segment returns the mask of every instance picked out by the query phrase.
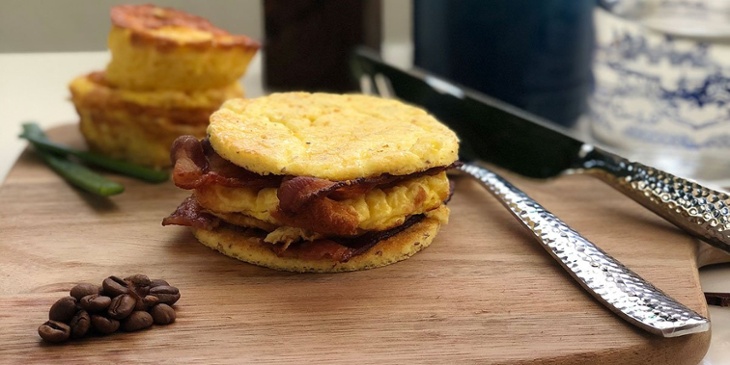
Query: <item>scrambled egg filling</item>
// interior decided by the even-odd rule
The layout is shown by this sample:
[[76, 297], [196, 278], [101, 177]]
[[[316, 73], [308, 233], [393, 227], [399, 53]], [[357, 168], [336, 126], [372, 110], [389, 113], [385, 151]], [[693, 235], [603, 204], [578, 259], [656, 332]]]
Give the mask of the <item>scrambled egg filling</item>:
[[[373, 189], [361, 196], [341, 201], [341, 203], [353, 207], [358, 216], [358, 228], [367, 231], [376, 231], [385, 230], [402, 224], [408, 216], [417, 214], [428, 213], [440, 207], [449, 194], [449, 182], [444, 172], [431, 176], [423, 176], [407, 180], [393, 186]], [[248, 188], [230, 188], [217, 185], [211, 185], [196, 189], [195, 194], [201, 206], [216, 213], [216, 215], [231, 223], [238, 223], [227, 218], [233, 213], [241, 214], [279, 227], [270, 233], [266, 241], [287, 244], [300, 239], [313, 239], [319, 237], [314, 233], [293, 227], [284, 227], [271, 213], [276, 210], [279, 202], [276, 193], [277, 188], [266, 188], [259, 190]], [[442, 221], [443, 213], [435, 217]]]

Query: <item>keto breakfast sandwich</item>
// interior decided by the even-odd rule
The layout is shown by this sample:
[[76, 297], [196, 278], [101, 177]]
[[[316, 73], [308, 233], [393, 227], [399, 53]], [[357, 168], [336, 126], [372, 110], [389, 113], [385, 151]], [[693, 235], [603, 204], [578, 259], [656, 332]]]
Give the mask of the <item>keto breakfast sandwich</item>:
[[449, 210], [445, 203], [452, 193], [445, 170], [457, 161], [459, 143], [455, 133], [422, 110], [396, 101], [370, 96], [294, 92], [273, 94], [262, 98], [229, 100], [211, 116], [206, 138], [200, 140], [190, 135], [176, 139], [171, 151], [174, 183], [180, 188], [192, 190], [192, 194], [162, 224], [190, 226], [194, 235], [200, 242], [229, 256], [254, 264], [280, 270], [300, 272], [332, 272], [361, 270], [388, 265], [407, 258], [431, 244], [441, 225], [448, 221]]

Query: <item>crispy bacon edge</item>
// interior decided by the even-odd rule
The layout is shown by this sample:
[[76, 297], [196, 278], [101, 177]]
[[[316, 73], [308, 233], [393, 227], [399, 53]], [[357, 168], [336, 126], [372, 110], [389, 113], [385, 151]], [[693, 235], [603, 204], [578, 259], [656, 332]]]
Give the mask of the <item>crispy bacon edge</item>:
[[275, 187], [281, 184], [282, 176], [278, 175], [269, 175], [265, 176], [257, 174], [233, 164], [223, 158], [215, 152], [207, 139], [200, 141], [195, 137], [190, 135], [185, 135], [177, 138], [172, 145], [170, 155], [171, 161], [173, 165], [172, 178], [175, 185], [183, 189], [190, 190], [209, 184], [218, 184], [229, 187], [252, 187], [256, 188]]
[[176, 209], [176, 210], [162, 221], [162, 226], [173, 225], [189, 226], [202, 229], [211, 230], [219, 226], [221, 222], [219, 218], [207, 213], [197, 201], [194, 196], [191, 195], [184, 200]]
[[194, 136], [181, 136], [174, 141], [171, 151], [171, 160], [174, 166], [172, 177], [174, 182], [180, 188], [191, 190], [210, 184], [218, 184], [228, 187], [250, 187], [255, 188], [278, 187], [277, 194], [279, 205], [273, 216], [286, 225], [304, 228], [328, 235], [345, 236], [354, 236], [358, 234], [358, 219], [356, 211], [351, 207], [340, 203], [341, 200], [363, 194], [377, 186], [386, 186], [406, 179], [436, 174], [451, 166], [436, 167], [419, 172], [400, 176], [385, 174], [375, 177], [369, 177], [340, 181], [333, 181], [307, 176], [260, 175], [227, 161], [215, 152], [207, 139], [200, 141]]
[[[314, 260], [327, 258], [339, 262], [345, 262], [355, 256], [365, 253], [381, 241], [394, 236], [424, 219], [425, 215], [421, 214], [408, 217], [403, 224], [384, 231], [372, 231], [356, 237], [333, 237], [310, 241], [304, 241], [291, 245], [285, 250], [282, 245], [263, 243], [264, 232], [258, 238], [261, 244], [270, 248], [277, 256], [286, 257], [294, 257], [309, 260]], [[237, 226], [223, 222], [218, 218], [206, 212], [204, 208], [199, 205], [193, 195], [184, 200], [174, 212], [163, 220], [162, 225], [183, 225], [208, 230], [213, 230], [220, 226], [227, 226], [236, 229]]]
[[[173, 182], [180, 188], [191, 190], [210, 184], [218, 184], [228, 187], [278, 187], [279, 209], [274, 213], [275, 217], [286, 224], [340, 237], [301, 242], [287, 250], [282, 250], [274, 245], [270, 245], [279, 256], [294, 256], [306, 259], [316, 259], [328, 257], [336, 261], [344, 262], [355, 256], [366, 252], [380, 241], [397, 234], [423, 219], [423, 214], [411, 216], [401, 225], [384, 231], [370, 232], [357, 236], [357, 217], [351, 207], [338, 204], [339, 200], [363, 194], [377, 186], [386, 186], [406, 179], [435, 174], [458, 165], [458, 161], [451, 165], [436, 167], [410, 174], [398, 176], [385, 174], [379, 176], [340, 181], [332, 181], [319, 178], [303, 176], [259, 175], [227, 161], [215, 152], [207, 139], [199, 140], [193, 136], [181, 136], [174, 141], [171, 151], [171, 160], [173, 164]], [[163, 225], [175, 224], [207, 229], [213, 229], [224, 222], [204, 210], [191, 195], [172, 214], [163, 220]], [[453, 186], [447, 201], [453, 192]]]

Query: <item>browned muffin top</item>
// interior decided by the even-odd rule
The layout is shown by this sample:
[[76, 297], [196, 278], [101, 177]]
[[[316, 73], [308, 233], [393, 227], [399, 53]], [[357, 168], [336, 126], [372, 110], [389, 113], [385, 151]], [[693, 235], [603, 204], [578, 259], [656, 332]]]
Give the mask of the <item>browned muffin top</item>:
[[133, 35], [133, 41], [146, 43], [150, 42], [161, 46], [185, 44], [192, 45], [209, 45], [225, 48], [231, 47], [260, 48], [259, 43], [244, 35], [234, 35], [213, 25], [205, 18], [174, 9], [145, 4], [146, 5], [120, 5], [111, 8], [111, 21], [114, 26], [130, 30]]

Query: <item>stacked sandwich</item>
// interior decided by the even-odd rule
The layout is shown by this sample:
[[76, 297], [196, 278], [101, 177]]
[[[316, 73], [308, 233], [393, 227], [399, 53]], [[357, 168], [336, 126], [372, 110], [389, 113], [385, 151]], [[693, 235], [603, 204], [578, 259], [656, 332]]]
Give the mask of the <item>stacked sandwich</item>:
[[172, 9], [148, 5], [121, 5], [111, 9], [112, 28], [108, 40], [112, 58], [106, 70], [81, 76], [73, 80], [70, 85], [72, 100], [80, 117], [80, 129], [90, 148], [113, 157], [152, 167], [170, 166], [169, 153], [170, 147], [175, 138], [181, 135], [204, 137], [210, 115], [227, 99], [243, 96], [243, 91], [238, 81], [245, 72], [251, 60], [260, 47], [258, 43], [243, 35], [233, 35], [216, 27], [203, 18]]
[[193, 136], [182, 136], [175, 141], [171, 154], [174, 165], [173, 180], [177, 186], [194, 192], [162, 223], [189, 226], [200, 242], [225, 254], [247, 262], [280, 270], [322, 272], [351, 271], [384, 266], [407, 258], [429, 245], [443, 223], [447, 223], [449, 211], [445, 203], [452, 193], [445, 170], [457, 160], [458, 140], [454, 133], [423, 110], [395, 101], [370, 96], [296, 92], [275, 94], [255, 99], [235, 99], [227, 101], [211, 118], [207, 137], [201, 140]]

